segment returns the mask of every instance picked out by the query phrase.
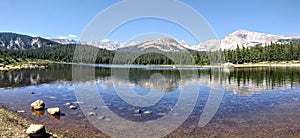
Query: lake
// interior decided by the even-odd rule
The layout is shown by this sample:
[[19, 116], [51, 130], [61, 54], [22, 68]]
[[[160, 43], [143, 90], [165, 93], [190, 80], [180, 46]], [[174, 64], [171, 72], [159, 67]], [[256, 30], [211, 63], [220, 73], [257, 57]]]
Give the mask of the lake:
[[[48, 69], [44, 70], [34, 69], [24, 69], [0, 73], [0, 104], [13, 111], [26, 111], [18, 114], [37, 123], [45, 124], [46, 128], [58, 132], [67, 133], [75, 137], [95, 137], [120, 136], [153, 136], [166, 135], [166, 137], [276, 137], [300, 137], [300, 68], [292, 67], [276, 67], [238, 68], [233, 69], [221, 68], [182, 68], [170, 66], [131, 66], [109, 65], [92, 65], [50, 64]], [[31, 111], [30, 104], [39, 98], [45, 101], [46, 108], [59, 107], [61, 111], [61, 116], [50, 116], [44, 111]], [[77, 106], [75, 110], [70, 109], [67, 103]], [[143, 124], [139, 128], [137, 124]], [[152, 98], [150, 100], [144, 97]]]

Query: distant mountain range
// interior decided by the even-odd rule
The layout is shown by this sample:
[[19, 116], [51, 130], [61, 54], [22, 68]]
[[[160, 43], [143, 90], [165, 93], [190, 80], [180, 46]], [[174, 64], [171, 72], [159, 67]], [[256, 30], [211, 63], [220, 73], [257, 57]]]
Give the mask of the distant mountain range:
[[191, 45], [186, 41], [177, 41], [171, 38], [164, 38], [156, 40], [151, 40], [144, 42], [137, 42], [123, 43], [112, 41], [107, 40], [92, 42], [82, 42], [73, 40], [63, 39], [47, 39], [39, 37], [33, 37], [25, 35], [12, 33], [0, 33], [0, 46], [9, 49], [34, 49], [44, 47], [49, 47], [57, 45], [78, 44], [87, 45], [91, 45], [96, 47], [105, 49], [110, 50], [133, 51], [139, 51], [147, 49], [158, 50], [165, 52], [171, 51], [176, 52], [184, 50], [205, 51], [212, 51], [217, 50], [221, 47], [223, 49], [236, 49], [237, 46], [244, 47], [253, 47], [257, 45], [264, 46], [273, 43], [287, 44], [288, 43], [300, 43], [300, 36], [288, 36], [268, 34], [248, 31], [246, 30], [239, 30], [230, 34], [220, 41], [218, 40], [211, 40], [201, 43], [197, 45]]

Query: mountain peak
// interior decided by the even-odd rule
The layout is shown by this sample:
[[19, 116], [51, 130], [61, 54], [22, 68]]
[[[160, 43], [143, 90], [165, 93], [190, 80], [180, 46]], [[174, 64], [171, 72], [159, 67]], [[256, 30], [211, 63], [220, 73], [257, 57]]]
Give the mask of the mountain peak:
[[252, 31], [244, 30], [238, 30], [232, 33], [233, 34], [239, 34], [248, 33], [252, 33]]
[[292, 36], [294, 37], [288, 36], [278, 35], [262, 33], [257, 32], [253, 32], [246, 30], [238, 30], [225, 37], [222, 41], [221, 39], [221, 47], [224, 49], [235, 49], [237, 46], [238, 45], [242, 47], [253, 47], [257, 45], [262, 46], [268, 45], [272, 43], [279, 43], [283, 44], [293, 42], [298, 42], [297, 38], [298, 39], [300, 39], [300, 37], [298, 36]]
[[157, 39], [159, 40], [155, 40], [152, 42], [159, 43], [168, 43], [179, 44], [175, 39], [168, 37], [164, 37], [166, 38]]

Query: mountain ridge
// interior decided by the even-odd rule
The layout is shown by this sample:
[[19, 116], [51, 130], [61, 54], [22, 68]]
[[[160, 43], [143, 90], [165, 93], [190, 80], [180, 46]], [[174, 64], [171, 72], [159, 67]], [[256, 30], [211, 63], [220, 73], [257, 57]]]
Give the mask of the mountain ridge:
[[[232, 50], [237, 48], [237, 46], [250, 48], [257, 45], [262, 46], [268, 45], [272, 43], [286, 44], [291, 43], [300, 43], [300, 36], [290, 36], [270, 34], [250, 31], [246, 30], [238, 30], [226, 36], [221, 40], [214, 39], [195, 45], [190, 45], [186, 40], [177, 41], [174, 39], [168, 37], [154, 40], [150, 40], [142, 42], [132, 42], [124, 43], [113, 41], [108, 40], [89, 42], [83, 42], [74, 40], [64, 39], [48, 39], [40, 37], [34, 37], [27, 35], [19, 34], [15, 33], [7, 32], [0, 33], [0, 46], [9, 49], [21, 50], [24, 49], [34, 49], [44, 47], [48, 47], [61, 44], [62, 45], [74, 44], [89, 45], [104, 49], [115, 51], [115, 50], [136, 51], [143, 49], [147, 49], [151, 48], [154, 49], [158, 49], [165, 52], [169, 51], [176, 52], [183, 50], [202, 51], [213, 51], [221, 49], [228, 49]], [[134, 50], [138, 48], [139, 50]]]
[[27, 35], [20, 34], [9, 32], [2, 32], [4, 33], [0, 33], [0, 47], [4, 47], [8, 49], [16, 49], [14, 50], [23, 49], [34, 49], [43, 47], [47, 47], [55, 45], [58, 45], [59, 43], [40, 37], [34, 37]]

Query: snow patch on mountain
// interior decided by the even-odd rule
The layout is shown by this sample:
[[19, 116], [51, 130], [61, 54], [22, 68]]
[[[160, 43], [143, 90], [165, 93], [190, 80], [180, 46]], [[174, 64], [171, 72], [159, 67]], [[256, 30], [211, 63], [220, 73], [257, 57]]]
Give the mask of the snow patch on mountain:
[[147, 41], [140, 44], [139, 44], [138, 48], [143, 49], [151, 48], [155, 48], [162, 51], [167, 52], [171, 51], [174, 52], [179, 52], [183, 50], [187, 50], [184, 47], [175, 40], [171, 38], [162, 38], [162, 39]]
[[268, 45], [272, 43], [288, 43], [292, 40], [296, 39], [300, 39], [300, 36], [289, 36], [277, 35], [261, 33], [248, 31], [246, 30], [239, 30], [227, 36], [222, 40], [221, 41], [221, 47], [224, 49], [236, 49], [238, 44], [241, 47], [253, 47], [257, 45], [262, 46]]
[[63, 39], [48, 39], [50, 40], [60, 44], [65, 44], [63, 45], [70, 44], [78, 44], [79, 42], [75, 40]]
[[190, 46], [188, 48], [195, 51], [215, 51], [220, 49], [221, 48], [220, 45], [220, 41], [215, 39], [211, 39], [213, 40], [209, 40], [199, 44], [198, 45]]

